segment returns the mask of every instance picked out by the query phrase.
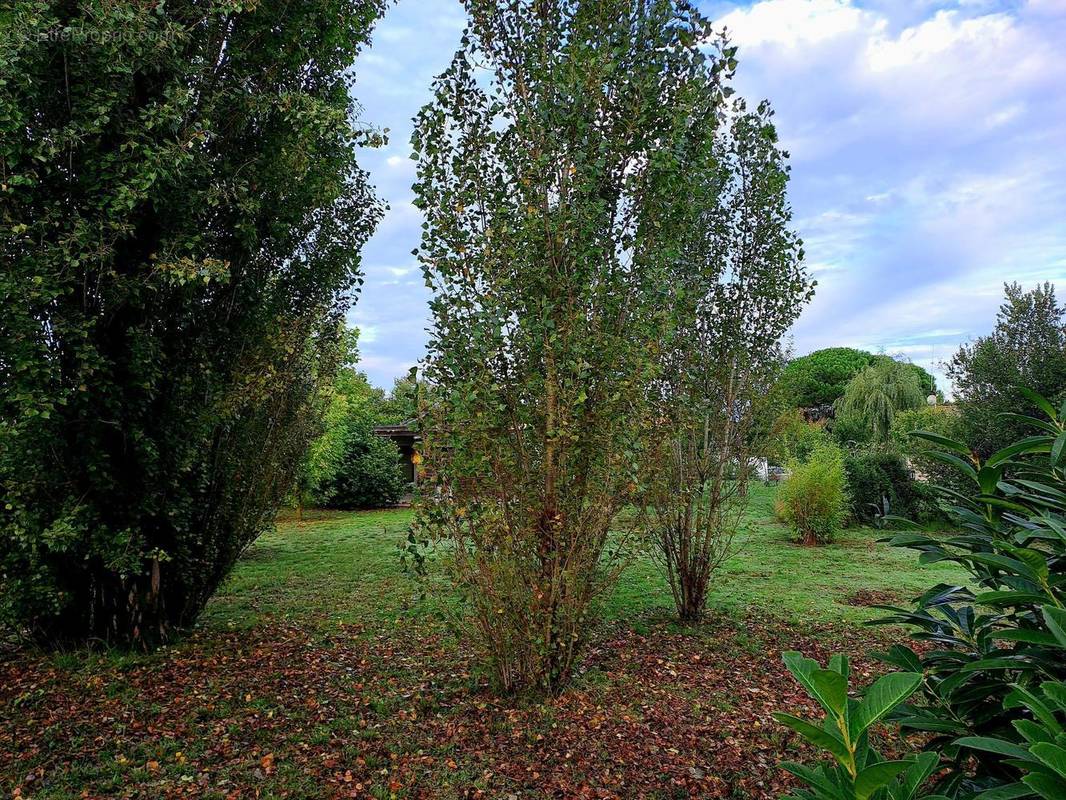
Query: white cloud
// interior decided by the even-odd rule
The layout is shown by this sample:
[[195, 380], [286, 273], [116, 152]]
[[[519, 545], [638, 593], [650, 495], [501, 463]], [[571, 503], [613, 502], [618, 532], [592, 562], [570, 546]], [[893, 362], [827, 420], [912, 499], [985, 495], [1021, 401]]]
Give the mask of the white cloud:
[[[811, 272], [819, 279], [818, 295], [796, 328], [796, 353], [835, 344], [905, 353], [923, 365], [948, 357], [958, 343], [990, 329], [1005, 281], [1066, 280], [1066, 91], [1066, 0], [764, 0], [736, 8], [725, 0], [712, 0], [739, 49], [738, 89], [753, 102], [768, 97], [774, 104], [781, 143], [793, 154], [790, 196]], [[364, 336], [363, 365], [375, 382], [386, 387], [422, 355], [429, 295], [409, 254], [420, 240], [421, 215], [411, 204], [412, 169], [405, 149], [413, 116], [429, 97], [431, 79], [449, 63], [464, 21], [460, 0], [398, 0], [379, 27], [378, 44], [358, 62], [356, 94], [366, 108], [365, 118], [392, 130], [390, 146], [362, 158], [375, 183], [392, 208], [364, 253], [367, 278], [354, 318], [373, 329], [373, 342]]]
[[724, 27], [731, 32], [733, 41], [741, 46], [782, 45], [791, 48], [821, 43], [861, 29], [878, 21], [871, 14], [839, 0], [764, 0], [747, 9], [739, 9], [726, 14], [717, 21], [719, 27]]
[[986, 2], [924, 12], [920, 3], [883, 3], [864, 8], [846, 0], [764, 0], [721, 16], [740, 48], [739, 89], [752, 101], [769, 96], [775, 107], [779, 136], [793, 155], [792, 200], [811, 271], [820, 279], [817, 296], [796, 327], [796, 352], [838, 344], [914, 352], [932, 348], [943, 359], [961, 342], [990, 329], [1005, 281], [1066, 280], [1066, 161], [1066, 97], [1060, 88], [1066, 80], [1066, 1], [1022, 8], [1005, 9]]

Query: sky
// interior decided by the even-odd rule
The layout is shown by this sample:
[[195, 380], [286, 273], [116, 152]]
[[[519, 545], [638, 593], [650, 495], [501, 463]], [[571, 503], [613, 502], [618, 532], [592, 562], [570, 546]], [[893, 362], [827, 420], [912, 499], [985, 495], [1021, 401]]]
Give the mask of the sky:
[[[934, 371], [942, 388], [951, 393], [941, 365], [961, 344], [991, 331], [1006, 280], [1030, 286], [1048, 279], [1066, 290], [1066, 0], [1004, 2], [913, 0], [767, 0], [745, 4], [706, 0], [698, 4], [739, 46], [736, 88], [752, 104], [768, 98], [776, 111], [775, 122], [792, 168], [789, 195], [796, 229], [804, 241], [807, 267], [819, 286], [790, 335], [796, 356], [829, 346], [850, 346], [903, 357]], [[360, 161], [390, 208], [364, 252], [365, 285], [350, 318], [361, 330], [361, 365], [374, 384], [387, 388], [423, 356], [430, 297], [412, 250], [419, 245], [421, 216], [412, 204], [415, 167], [409, 142], [414, 114], [429, 99], [431, 80], [450, 62], [465, 22], [460, 0], [398, 0], [375, 31], [373, 44], [356, 62], [356, 92], [365, 120], [389, 130], [389, 146], [361, 153]]]

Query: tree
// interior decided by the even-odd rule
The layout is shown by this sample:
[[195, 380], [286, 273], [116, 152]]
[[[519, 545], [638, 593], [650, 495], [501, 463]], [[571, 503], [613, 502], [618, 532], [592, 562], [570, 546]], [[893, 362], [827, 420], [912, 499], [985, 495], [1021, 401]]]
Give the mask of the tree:
[[793, 406], [803, 408], [831, 404], [841, 397], [848, 382], [871, 363], [872, 355], [865, 351], [842, 347], [836, 347], [819, 350], [793, 360], [786, 366], [780, 381]]
[[847, 384], [844, 394], [836, 403], [837, 418], [834, 433], [838, 439], [846, 440], [882, 442], [887, 441], [896, 412], [922, 407], [927, 402], [918, 376], [907, 364], [886, 358], [877, 362], [861, 371]]
[[0, 54], [0, 214], [0, 494], [0, 616], [42, 639], [101, 639], [149, 644], [192, 622], [245, 547], [271, 522], [317, 425], [319, 391], [333, 379], [342, 313], [358, 276], [359, 251], [382, 211], [355, 159], [355, 146], [380, 140], [376, 131], [355, 128], [350, 68], [385, 0], [316, 0], [295, 4], [172, 3], [17, 4], [5, 14], [5, 46]]
[[1066, 309], [1058, 303], [1053, 285], [1047, 282], [1026, 293], [1017, 282], [1004, 287], [1005, 300], [1000, 308], [993, 332], [961, 347], [947, 364], [960, 414], [960, 438], [973, 447], [976, 454], [984, 458], [1034, 431], [1034, 427], [1018, 416], [1002, 416], [1006, 414], [1039, 417], [1040, 411], [1021, 390], [1024, 386], [1046, 397], [1057, 406], [1066, 396]]
[[419, 391], [423, 388], [418, 382], [416, 370], [412, 369], [409, 373], [394, 380], [393, 388], [385, 401], [382, 412], [384, 422], [388, 424], [400, 424], [417, 418], [418, 414]]
[[842, 397], [848, 383], [866, 367], [889, 362], [903, 363], [905, 369], [914, 373], [925, 396], [938, 393], [935, 377], [921, 366], [903, 361], [902, 357], [894, 357], [846, 347], [835, 347], [819, 350], [788, 362], [781, 379], [781, 390], [789, 397], [793, 406], [803, 408], [832, 404]]
[[780, 340], [812, 294], [812, 284], [801, 267], [801, 243], [789, 229], [791, 215], [785, 196], [788, 173], [766, 103], [749, 113], [741, 102], [733, 109], [731, 121], [688, 166], [702, 182], [684, 201], [697, 212], [687, 247], [675, 266], [677, 329], [664, 353], [662, 374], [656, 384], [660, 425], [646, 474], [655, 548], [682, 621], [695, 621], [703, 616], [712, 575], [729, 553], [746, 505], [745, 492], [751, 469], [752, 434], [761, 401], [769, 395], [784, 360]]
[[584, 2], [579, 0], [466, 0], [471, 22], [451, 65], [434, 83], [434, 99], [419, 113], [413, 142], [418, 159], [417, 204], [427, 218], [419, 257], [435, 298], [424, 377], [437, 391], [426, 409], [422, 527], [431, 537], [448, 542], [452, 573], [468, 602], [469, 632], [501, 690], [556, 689], [567, 680], [587, 634], [593, 602], [611, 587], [633, 536], [635, 520], [618, 514], [633, 498], [650, 424], [649, 387], [659, 365], [658, 350], [670, 329], [670, 264], [678, 257], [677, 221], [692, 178], [682, 167], [693, 113], [702, 113], [708, 71], [716, 68], [700, 47], [711, 34], [708, 23], [686, 3], [669, 0]]

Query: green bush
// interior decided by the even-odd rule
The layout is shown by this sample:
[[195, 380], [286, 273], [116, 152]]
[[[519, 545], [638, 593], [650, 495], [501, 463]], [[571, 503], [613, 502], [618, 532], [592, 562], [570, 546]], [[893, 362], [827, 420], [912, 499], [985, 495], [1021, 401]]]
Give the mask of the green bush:
[[850, 501], [844, 465], [844, 454], [840, 447], [826, 441], [815, 448], [806, 462], [792, 462], [790, 472], [778, 491], [775, 506], [776, 517], [790, 526], [798, 540], [805, 544], [812, 545], [831, 541], [840, 529], [846, 517]]
[[889, 514], [924, 520], [936, 515], [936, 506], [932, 490], [926, 485], [915, 480], [903, 456], [895, 450], [884, 448], [864, 448], [848, 452], [845, 458], [845, 470], [851, 495], [850, 518], [856, 521], [870, 522], [880, 515]]
[[407, 490], [407, 484], [400, 468], [400, 453], [395, 443], [388, 439], [377, 435], [365, 424], [351, 425], [347, 434], [342, 458], [338, 470], [322, 488], [325, 506], [347, 510], [381, 508], [396, 505]]
[[295, 504], [344, 509], [380, 508], [395, 505], [408, 489], [399, 464], [400, 453], [394, 442], [373, 433], [374, 426], [393, 422], [384, 392], [370, 384], [365, 374], [355, 368], [358, 358], [357, 342], [358, 330], [351, 329], [346, 332], [342, 366], [331, 389], [320, 435], [312, 442], [301, 468]]
[[[918, 650], [897, 643], [879, 657], [904, 672], [884, 677], [867, 694], [868, 701], [889, 678], [900, 687], [892, 699], [893, 719], [906, 731], [919, 732], [929, 750], [913, 763], [926, 763], [929, 769], [914, 772], [923, 781], [936, 772], [935, 791], [954, 800], [1007, 800], [1032, 796], [1052, 800], [1066, 799], [1066, 401], [1057, 410], [1041, 396], [1023, 389], [1026, 400], [1045, 415], [1018, 421], [1041, 433], [1020, 440], [983, 460], [960, 442], [930, 432], [921, 437], [938, 447], [934, 456], [957, 469], [968, 485], [967, 491], [944, 490], [944, 511], [959, 532], [948, 538], [907, 531], [892, 538], [892, 545], [918, 550], [923, 562], [951, 561], [969, 572], [968, 587], [934, 585], [917, 600], [915, 608], [889, 608], [893, 615], [877, 622], [911, 626]], [[804, 800], [915, 797], [916, 783], [886, 784], [882, 794], [871, 794], [850, 748], [853, 734], [862, 734], [839, 720], [865, 716], [840, 702], [846, 694], [846, 670], [839, 659], [826, 671], [792, 653], [785, 660], [803, 685], [839, 722], [818, 727], [785, 714], [778, 718], [838, 759], [838, 768], [783, 765], [810, 786], [793, 795]], [[910, 701], [916, 677], [920, 677], [919, 701]], [[884, 768], [887, 773], [904, 769], [899, 765]], [[835, 668], [845, 679], [827, 674]]]
[[776, 712], [775, 718], [831, 757], [831, 762], [812, 767], [792, 762], [783, 762], [783, 768], [805, 782], [809, 788], [799, 789], [785, 800], [915, 800], [920, 797], [933, 800], [933, 796], [925, 794], [925, 784], [937, 768], [938, 758], [934, 752], [902, 760], [885, 760], [869, 743], [869, 730], [912, 695], [921, 682], [921, 674], [901, 672], [884, 675], [866, 691], [860, 700], [849, 697], [849, 666], [846, 657], [837, 654], [831, 658], [827, 669], [796, 652], [783, 653], [784, 663], [796, 679], [825, 712], [824, 718], [817, 724], [786, 713]]
[[[1024, 392], [1028, 403], [1042, 409], [1045, 419], [1029, 418], [1024, 424], [1042, 433], [1020, 440], [982, 461], [965, 444], [929, 433], [923, 438], [938, 446], [937, 457], [958, 469], [969, 488], [964, 492], [949, 490], [944, 493], [944, 509], [959, 534], [947, 539], [909, 532], [898, 534], [890, 543], [920, 551], [923, 561], [951, 561], [965, 569], [970, 575], [967, 587], [938, 585], [930, 588], [912, 608], [894, 608], [885, 623], [910, 625], [914, 640], [935, 645], [917, 651], [897, 644], [884, 657], [888, 664], [924, 673], [923, 702], [903, 707], [903, 727], [940, 734], [933, 743], [953, 760], [959, 748], [958, 737], [998, 738], [1021, 747], [1026, 733], [1015, 724], [1019, 719], [1018, 691], [1033, 693], [1046, 682], [1066, 680], [1066, 529], [1066, 402], [1057, 410], [1034, 393]], [[942, 791], [956, 797], [969, 797], [975, 792], [1020, 780], [1018, 765], [1006, 751], [984, 755], [974, 763], [956, 759]]]
[[777, 418], [765, 436], [766, 444], [762, 451], [771, 463], [782, 465], [792, 462], [802, 462], [807, 460], [818, 445], [828, 440], [824, 426], [807, 422], [799, 409], [794, 408], [781, 413]]

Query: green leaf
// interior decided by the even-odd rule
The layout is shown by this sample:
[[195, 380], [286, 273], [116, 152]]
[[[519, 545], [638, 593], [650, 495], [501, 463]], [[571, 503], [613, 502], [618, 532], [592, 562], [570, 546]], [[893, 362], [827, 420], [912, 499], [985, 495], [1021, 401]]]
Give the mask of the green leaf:
[[1041, 607], [1042, 615], [1050, 631], [1057, 641], [1062, 647], [1066, 647], [1066, 610], [1047, 605]]
[[972, 452], [965, 444], [933, 432], [922, 430], [917, 430], [910, 433], [910, 436], [928, 441], [940, 446], [948, 449], [965, 456], [970, 457]]
[[1030, 746], [1029, 751], [1038, 759], [1047, 766], [1066, 779], [1066, 749], [1051, 743], [1044, 742], [1040, 742]]
[[817, 692], [817, 698], [831, 711], [839, 716], [843, 716], [847, 709], [847, 679], [841, 674], [834, 670], [823, 670], [819, 669], [811, 673], [810, 679]]
[[931, 451], [925, 454], [926, 456], [943, 462], [955, 467], [961, 472], [977, 483], [977, 471], [971, 463], [954, 454], [938, 451]]
[[852, 736], [856, 737], [908, 699], [921, 684], [922, 676], [916, 673], [898, 672], [885, 675], [868, 689], [851, 721]]
[[1049, 775], [1033, 773], [1022, 777], [1023, 782], [1046, 800], [1063, 800], [1066, 796], [1066, 780]]
[[1010, 460], [1013, 456], [1025, 453], [1048, 452], [1052, 443], [1048, 436], [1029, 436], [1000, 450], [988, 458], [986, 462], [987, 466], [998, 466]]
[[1019, 392], [1031, 402], [1042, 410], [1049, 418], [1053, 420], [1057, 419], [1057, 412], [1050, 402], [1041, 395], [1034, 391], [1026, 387], [1019, 387]]
[[1057, 437], [1051, 450], [1050, 460], [1053, 467], [1057, 466], [1061, 463], [1066, 452], [1066, 430]]
[[834, 736], [824, 729], [792, 715], [782, 712], [775, 712], [773, 715], [776, 720], [794, 730], [810, 742], [831, 754], [841, 765], [846, 765], [850, 762], [851, 754], [843, 741]]
[[919, 754], [907, 769], [899, 792], [893, 793], [893, 800], [911, 800], [936, 769], [940, 761], [940, 754], [933, 752], [924, 752]]
[[1022, 747], [1006, 741], [989, 737], [964, 737], [954, 741], [955, 745], [993, 753], [1000, 755], [1027, 760], [1031, 759], [1029, 751]]
[[1057, 642], [1054, 636], [1046, 632], [1028, 629], [1008, 629], [993, 633], [992, 638], [998, 640], [1013, 641], [1050, 646], [1055, 646]]
[[910, 761], [886, 761], [871, 765], [860, 771], [855, 780], [855, 793], [857, 800], [867, 800], [875, 792], [890, 783], [899, 774], [910, 766]]
[[1018, 798], [1029, 797], [1034, 794], [1034, 790], [1022, 783], [1015, 783], [989, 790], [979, 795], [975, 800], [1015, 800]]

